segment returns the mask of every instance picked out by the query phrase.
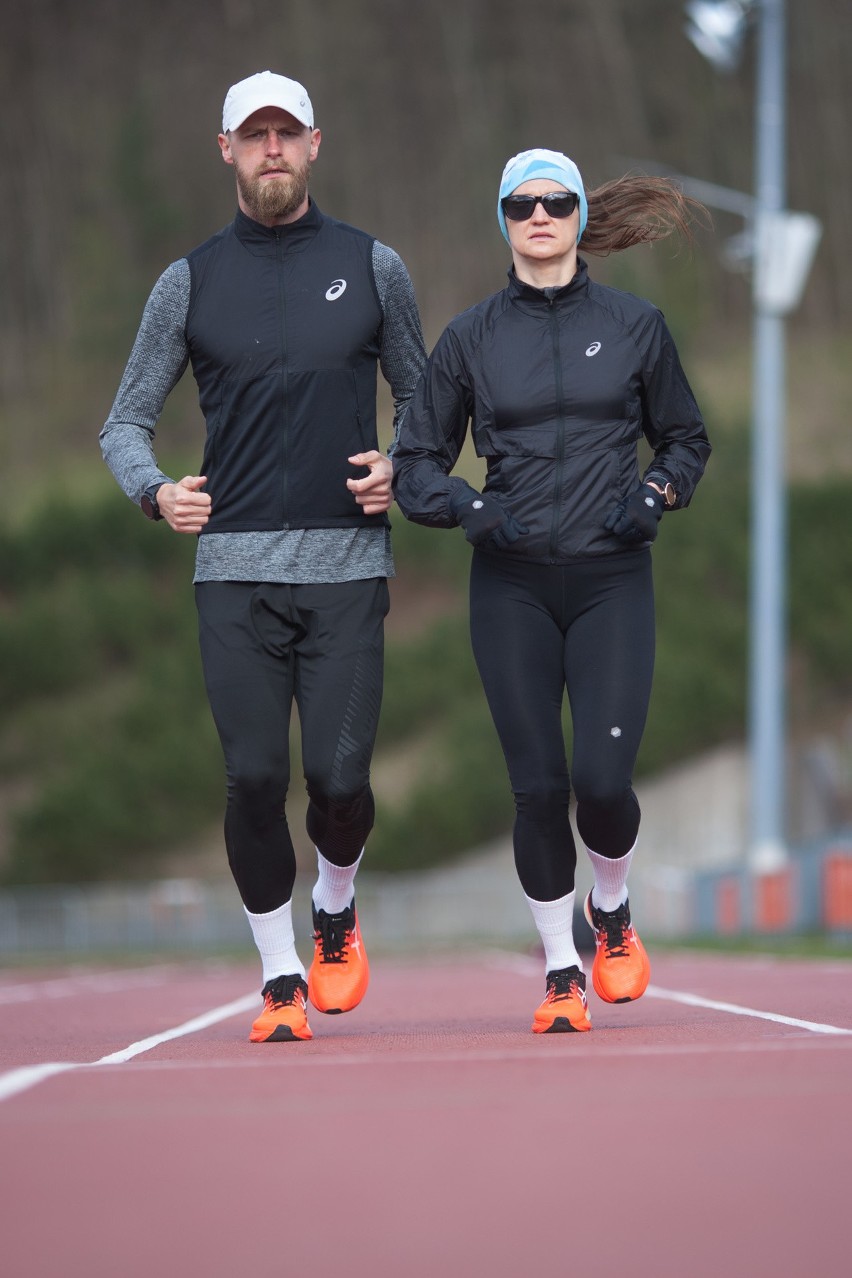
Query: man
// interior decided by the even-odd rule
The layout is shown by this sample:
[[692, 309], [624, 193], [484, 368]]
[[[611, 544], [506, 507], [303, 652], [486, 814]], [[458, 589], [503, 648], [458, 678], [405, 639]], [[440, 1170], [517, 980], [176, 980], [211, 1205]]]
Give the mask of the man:
[[[397, 429], [426, 357], [409, 273], [395, 252], [360, 231], [323, 215], [308, 193], [308, 178], [322, 140], [305, 87], [266, 70], [232, 86], [225, 99], [219, 144], [223, 160], [235, 170], [238, 209], [233, 222], [165, 271], [152, 291], [113, 407], [100, 436], [104, 458], [124, 491], [152, 519], [165, 519], [175, 532], [199, 535], [194, 579], [205, 684], [225, 756], [227, 787], [225, 838], [229, 862], [261, 957], [264, 1007], [251, 1029], [251, 1042], [309, 1040], [306, 1000], [327, 1014], [355, 1008], [368, 986], [368, 963], [355, 909], [353, 881], [375, 815], [369, 773], [382, 692], [383, 626], [393, 565], [390, 548], [391, 462], [376, 449], [376, 364], [392, 387]], [[293, 699], [298, 707], [308, 797], [307, 830], [317, 850], [318, 876], [313, 891], [314, 955], [307, 981], [295, 945], [290, 905], [297, 864], [284, 810], [290, 772], [288, 730]], [[208, 432], [200, 473], [174, 481], [159, 469], [153, 450], [155, 428], [165, 400], [190, 363]]]

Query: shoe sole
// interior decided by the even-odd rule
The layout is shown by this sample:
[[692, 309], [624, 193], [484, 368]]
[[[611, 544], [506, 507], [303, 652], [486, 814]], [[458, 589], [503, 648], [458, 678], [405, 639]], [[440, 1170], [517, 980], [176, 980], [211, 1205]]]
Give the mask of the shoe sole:
[[271, 1034], [267, 1034], [260, 1038], [255, 1038], [254, 1029], [249, 1035], [249, 1043], [306, 1043], [314, 1037], [311, 1028], [305, 1021], [305, 1029], [308, 1034], [294, 1034], [292, 1025], [276, 1025]]
[[601, 1000], [611, 1005], [625, 1004], [636, 1000], [642, 997], [647, 987], [647, 982], [645, 987], [637, 993], [632, 995], [624, 995], [617, 997], [613, 997], [595, 981], [593, 972], [593, 987], [596, 993]]
[[533, 1032], [538, 1034], [559, 1033], [583, 1033], [591, 1031], [591, 1023], [584, 1028], [573, 1025], [567, 1017], [556, 1017], [549, 1027], [540, 1029], [533, 1025]]
[[313, 994], [309, 993], [309, 1001], [315, 1010], [326, 1015], [333, 1015], [344, 1014], [355, 1009], [362, 1001], [366, 993], [366, 989], [356, 1001], [352, 1003], [347, 1007], [325, 1007], [315, 1000]]
[[299, 1035], [295, 1034], [290, 1026], [286, 1025], [279, 1025], [272, 1033], [264, 1037], [255, 1037], [250, 1033], [249, 1041], [255, 1043], [278, 1042], [287, 1042], [292, 1041], [296, 1042], [307, 1041], [313, 1037], [310, 1031], [305, 1035]]

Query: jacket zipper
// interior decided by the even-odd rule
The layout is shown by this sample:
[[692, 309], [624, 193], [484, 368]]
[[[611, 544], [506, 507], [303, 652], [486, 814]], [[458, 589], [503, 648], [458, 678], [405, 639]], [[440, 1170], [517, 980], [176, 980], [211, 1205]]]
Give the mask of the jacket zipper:
[[549, 303], [554, 365], [557, 417], [556, 460], [553, 496], [553, 504], [550, 541], [550, 560], [553, 564], [557, 559], [561, 487], [564, 464], [564, 435], [565, 431], [564, 418], [563, 386], [558, 317], [555, 307], [555, 298], [550, 298]]
[[289, 526], [288, 511], [288, 416], [286, 336], [286, 294], [284, 280], [284, 261], [283, 242], [280, 230], [275, 230], [280, 322], [281, 358], [281, 393], [282, 447], [281, 459], [282, 469], [281, 482], [282, 512], [281, 521], [283, 530], [287, 530]]

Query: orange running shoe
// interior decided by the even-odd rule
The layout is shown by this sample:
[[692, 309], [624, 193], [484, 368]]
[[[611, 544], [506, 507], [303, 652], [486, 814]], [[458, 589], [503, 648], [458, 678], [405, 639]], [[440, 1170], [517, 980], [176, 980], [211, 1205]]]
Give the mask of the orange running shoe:
[[593, 905], [590, 891], [584, 905], [584, 914], [594, 933], [596, 950], [593, 966], [593, 986], [599, 997], [606, 1002], [621, 1003], [634, 1000], [644, 993], [650, 979], [650, 963], [646, 952], [632, 924], [628, 900], [612, 912], [604, 911]]
[[544, 1000], [536, 1010], [532, 1026], [533, 1033], [585, 1032], [591, 1030], [591, 1020], [586, 997], [586, 976], [577, 965], [548, 972], [546, 978], [547, 993]]
[[251, 1042], [276, 1042], [312, 1039], [313, 1035], [307, 1021], [306, 1010], [307, 985], [300, 975], [283, 975], [267, 982], [263, 988], [264, 1010], [254, 1022], [249, 1038]]
[[329, 914], [312, 906], [314, 929], [315, 955], [308, 974], [308, 989], [310, 1000], [317, 1010], [330, 1014], [342, 1013], [353, 1009], [363, 998], [369, 982], [369, 965], [358, 921], [353, 898], [350, 906], [337, 914]]

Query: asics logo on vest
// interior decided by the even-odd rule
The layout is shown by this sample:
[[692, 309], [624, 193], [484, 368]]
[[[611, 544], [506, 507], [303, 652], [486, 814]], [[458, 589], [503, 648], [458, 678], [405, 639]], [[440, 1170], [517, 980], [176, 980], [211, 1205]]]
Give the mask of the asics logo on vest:
[[586, 349], [585, 354], [588, 357], [593, 357], [601, 350], [601, 341], [595, 341]]
[[329, 287], [325, 294], [326, 300], [333, 301], [340, 297], [347, 287], [347, 282], [343, 279], [336, 279]]

